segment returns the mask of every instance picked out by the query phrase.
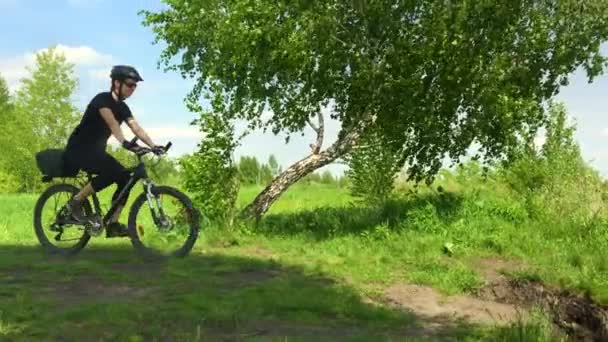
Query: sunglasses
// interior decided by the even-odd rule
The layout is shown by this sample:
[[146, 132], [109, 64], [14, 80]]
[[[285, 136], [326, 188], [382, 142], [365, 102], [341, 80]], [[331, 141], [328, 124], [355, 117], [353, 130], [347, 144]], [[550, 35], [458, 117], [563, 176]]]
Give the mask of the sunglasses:
[[126, 83], [124, 83], [128, 88], [132, 88], [131, 89], [136, 87], [137, 85], [137, 83], [124, 82]]

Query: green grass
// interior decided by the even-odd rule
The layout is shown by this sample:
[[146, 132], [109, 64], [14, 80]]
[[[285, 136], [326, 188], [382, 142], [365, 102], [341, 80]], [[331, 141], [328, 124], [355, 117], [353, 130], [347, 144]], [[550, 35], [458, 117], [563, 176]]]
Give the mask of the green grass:
[[[316, 208], [333, 207], [347, 205], [352, 199], [345, 188], [338, 188], [334, 185], [318, 184], [299, 184], [288, 189], [274, 205], [269, 209], [269, 214], [289, 212], [295, 212], [303, 210], [311, 210]], [[248, 186], [243, 188], [238, 197], [237, 202], [238, 207], [242, 207], [250, 202], [264, 188], [260, 186]]]
[[[250, 232], [246, 230], [240, 238], [247, 244], [259, 244], [276, 251], [292, 262], [306, 264], [341, 277], [349, 277], [361, 283], [391, 283], [397, 281], [409, 281], [433, 286], [449, 294], [466, 292], [480, 285], [481, 278], [473, 268], [473, 261], [488, 257], [499, 257], [521, 264], [527, 277], [532, 276], [549, 283], [589, 294], [600, 303], [608, 304], [608, 256], [598, 252], [608, 247], [608, 230], [601, 224], [584, 228], [565, 222], [546, 222], [524, 218], [523, 209], [516, 204], [490, 193], [480, 192], [464, 196], [454, 193], [433, 193], [396, 199], [379, 208], [372, 208], [354, 205], [270, 213], [261, 224]], [[446, 254], [444, 246], [452, 244], [453, 254]]]
[[[474, 266], [474, 260], [489, 256], [518, 260], [528, 267], [525, 276], [586, 291], [599, 300], [608, 300], [606, 259], [596, 253], [603, 240], [572, 237], [554, 227], [544, 227], [522, 218], [518, 208], [493, 196], [462, 197], [456, 194], [403, 197], [376, 209], [352, 203], [345, 189], [318, 185], [297, 185], [288, 191], [257, 226], [247, 226], [233, 230], [207, 226], [189, 258], [162, 264], [145, 263], [137, 257], [128, 240], [94, 238], [82, 253], [71, 259], [50, 258], [41, 252], [33, 235], [32, 212], [37, 195], [0, 195], [0, 335], [10, 340], [67, 339], [146, 341], [153, 338], [190, 341], [227, 338], [257, 341], [310, 340], [333, 340], [342, 335], [345, 340], [362, 341], [403, 340], [404, 336], [416, 335], [407, 340], [425, 340], [421, 326], [424, 320], [404, 311], [370, 303], [366, 298], [378, 299], [382, 289], [391, 284], [405, 282], [430, 285], [447, 294], [465, 293], [481, 285], [481, 276]], [[458, 325], [434, 333], [437, 338], [465, 340], [532, 341], [552, 340], [550, 324], [540, 319], [518, 323], [506, 327]], [[260, 188], [244, 188], [238, 201], [242, 205], [253, 197]], [[447, 242], [453, 243], [452, 254], [447, 255], [444, 248]], [[107, 204], [112, 188], [100, 195]], [[131, 202], [141, 190], [137, 188], [130, 198]]]

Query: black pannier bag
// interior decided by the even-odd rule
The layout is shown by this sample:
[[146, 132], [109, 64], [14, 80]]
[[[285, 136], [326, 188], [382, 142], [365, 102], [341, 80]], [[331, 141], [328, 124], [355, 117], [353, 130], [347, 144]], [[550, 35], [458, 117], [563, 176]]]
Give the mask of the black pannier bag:
[[76, 176], [77, 172], [68, 169], [65, 164], [64, 157], [64, 149], [47, 149], [37, 153], [35, 157], [36, 157], [37, 166], [43, 175], [51, 177], [71, 177]]

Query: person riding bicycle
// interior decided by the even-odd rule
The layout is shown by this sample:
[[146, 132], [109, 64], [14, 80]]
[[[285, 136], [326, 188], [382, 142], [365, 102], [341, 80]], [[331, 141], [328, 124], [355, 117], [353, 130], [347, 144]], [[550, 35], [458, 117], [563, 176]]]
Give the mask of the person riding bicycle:
[[[116, 65], [110, 70], [111, 88], [109, 92], [98, 93], [89, 103], [79, 124], [70, 135], [65, 150], [64, 159], [67, 167], [73, 170], [83, 170], [97, 176], [69, 201], [68, 205], [73, 219], [80, 223], [87, 223], [91, 218], [87, 217], [82, 206], [83, 201], [92, 193], [101, 191], [113, 183], [118, 185], [112, 197], [112, 203], [116, 200], [121, 191], [127, 184], [129, 177], [129, 172], [122, 164], [106, 152], [108, 138], [112, 135], [121, 143], [122, 147], [135, 153], [142, 147], [125, 139], [120, 126], [125, 121], [132, 132], [158, 155], [164, 153], [164, 148], [153, 143], [149, 136], [134, 118], [129, 107], [124, 101], [132, 95], [139, 81], [143, 81], [142, 77], [134, 67], [127, 65]], [[121, 202], [106, 229], [106, 237], [129, 236], [125, 225], [118, 222], [119, 217], [128, 197], [128, 192]]]

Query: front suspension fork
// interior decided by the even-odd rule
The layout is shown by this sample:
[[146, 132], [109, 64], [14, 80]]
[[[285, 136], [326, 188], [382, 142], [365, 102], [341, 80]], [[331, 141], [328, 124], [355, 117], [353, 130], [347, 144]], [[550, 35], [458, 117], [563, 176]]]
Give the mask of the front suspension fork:
[[[150, 180], [146, 180], [142, 183], [144, 184], [144, 191], [146, 194], [147, 202], [152, 215], [153, 221], [157, 227], [162, 227], [165, 220], [165, 216], [161, 202], [159, 196], [155, 196], [153, 192], [154, 184]], [[158, 216], [153, 204], [156, 204], [156, 208], [158, 209]]]

